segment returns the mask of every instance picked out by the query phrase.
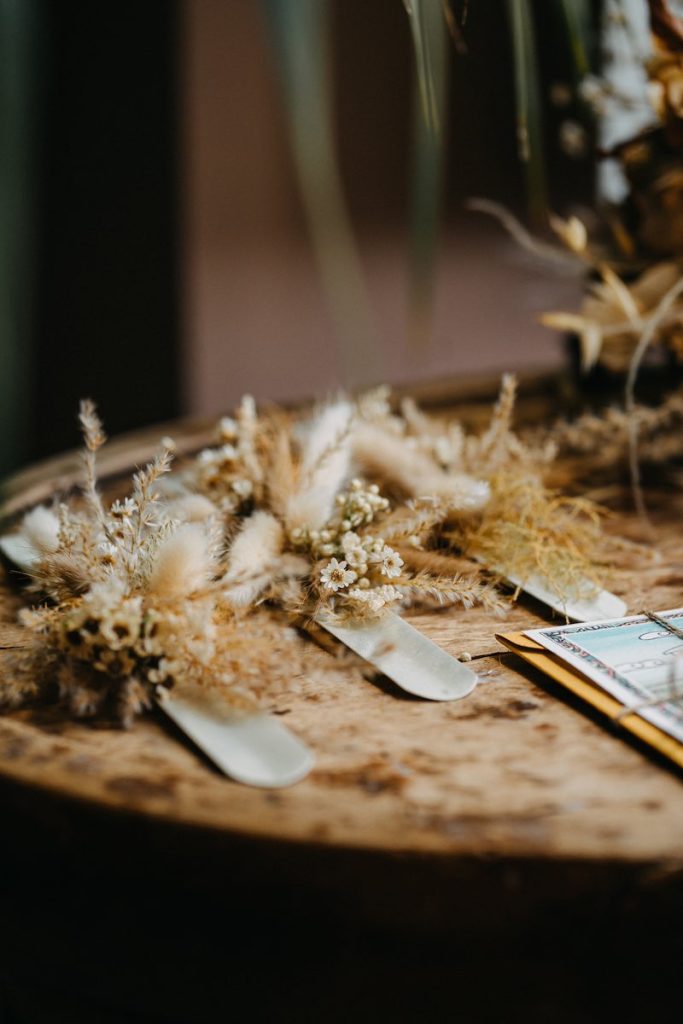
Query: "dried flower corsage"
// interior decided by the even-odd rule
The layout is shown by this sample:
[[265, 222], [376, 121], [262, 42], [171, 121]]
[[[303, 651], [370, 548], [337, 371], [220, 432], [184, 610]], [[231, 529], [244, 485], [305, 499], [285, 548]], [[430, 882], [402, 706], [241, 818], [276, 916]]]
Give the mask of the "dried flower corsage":
[[600, 597], [614, 614], [623, 614], [619, 600], [599, 589], [607, 541], [601, 530], [601, 509], [585, 499], [564, 496], [547, 488], [543, 480], [555, 453], [552, 444], [526, 446], [512, 429], [516, 384], [512, 375], [504, 378], [499, 399], [488, 427], [480, 435], [468, 434], [458, 421], [448, 423], [422, 413], [410, 399], [402, 402], [399, 416], [392, 411], [385, 389], [365, 397], [360, 404], [361, 413], [353, 436], [353, 454], [367, 476], [408, 500], [400, 514], [413, 528], [413, 535], [397, 547], [407, 567], [455, 574], [462, 569], [462, 554], [482, 564], [497, 579], [511, 582], [573, 617], [582, 618], [587, 603]]
[[268, 616], [251, 617], [240, 612], [226, 594], [222, 522], [217, 505], [197, 494], [164, 501], [161, 494], [162, 479], [170, 470], [171, 452], [165, 447], [151, 463], [134, 475], [131, 495], [106, 505], [97, 489], [95, 459], [105, 437], [92, 403], [82, 402], [80, 418], [85, 441], [82, 495], [53, 509], [38, 506], [25, 516], [19, 534], [3, 538], [3, 549], [30, 577], [29, 590], [42, 602], [19, 612], [24, 635], [20, 644], [5, 653], [9, 660], [0, 683], [0, 701], [11, 705], [52, 692], [57, 686], [58, 696], [76, 716], [109, 715], [128, 725], [138, 713], [150, 707], [157, 687], [170, 688], [181, 682], [217, 692], [233, 707], [253, 710], [269, 679], [281, 678], [275, 667], [285, 657], [295, 662], [295, 635]]
[[[233, 492], [235, 479], [249, 486], [250, 503], [239, 507], [232, 499], [222, 507], [227, 542], [225, 589], [227, 599], [244, 607], [269, 600], [298, 616], [313, 618], [324, 612], [352, 620], [367, 620], [382, 614], [385, 609], [416, 603], [433, 605], [482, 603], [499, 609], [501, 603], [491, 587], [471, 573], [443, 574], [439, 568], [411, 569], [395, 544], [409, 536], [405, 514], [393, 511], [377, 485], [353, 476], [353, 447], [358, 415], [354, 404], [343, 399], [324, 406], [307, 421], [300, 422], [277, 415], [249, 421], [249, 466], [242, 462], [244, 414], [235, 421], [227, 459], [224, 443], [202, 452], [181, 474], [186, 499], [199, 495], [211, 497]], [[225, 420], [218, 428], [223, 442]], [[247, 399], [240, 408], [254, 409]], [[204, 469], [213, 467], [208, 479]]]

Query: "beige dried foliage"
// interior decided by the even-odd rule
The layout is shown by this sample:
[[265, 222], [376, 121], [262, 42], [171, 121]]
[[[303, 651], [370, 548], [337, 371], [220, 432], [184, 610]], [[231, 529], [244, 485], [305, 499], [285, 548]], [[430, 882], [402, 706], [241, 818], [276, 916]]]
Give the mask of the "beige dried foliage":
[[[407, 400], [393, 413], [387, 391], [379, 390], [354, 405], [341, 398], [304, 421], [276, 412], [260, 416], [252, 400], [244, 399], [235, 418], [222, 419], [215, 444], [181, 468], [166, 500], [159, 484], [171, 467], [168, 447], [134, 476], [130, 496], [106, 506], [98, 494], [95, 455], [105, 436], [91, 404], [82, 410], [86, 454], [82, 494], [57, 509], [36, 512], [25, 522], [25, 534], [38, 554], [31, 588], [48, 602], [21, 614], [30, 643], [25, 650], [5, 653], [20, 669], [30, 665], [31, 681], [18, 670], [0, 684], [0, 699], [13, 702], [47, 695], [56, 683], [60, 698], [76, 715], [110, 715], [127, 725], [150, 706], [156, 686], [171, 686], [174, 681], [219, 688], [226, 700], [247, 708], [286, 684], [305, 658], [288, 623], [312, 621], [322, 610], [348, 620], [371, 619], [411, 603], [427, 607], [479, 604], [495, 613], [502, 606], [488, 570], [500, 575], [550, 574], [558, 591], [598, 577], [599, 515], [592, 505], [551, 492], [543, 483], [554, 452], [545, 439], [523, 440], [512, 430], [515, 380], [507, 376], [487, 429], [469, 434], [459, 422], [429, 415]], [[393, 511], [382, 490], [400, 499]], [[351, 478], [351, 453], [362, 478]]]
[[637, 455], [643, 467], [655, 469], [665, 477], [675, 475], [678, 461], [683, 457], [683, 391], [677, 390], [662, 399], [658, 406], [636, 406], [631, 416], [620, 407], [610, 407], [600, 412], [586, 413], [571, 421], [563, 420], [557, 421], [544, 431], [535, 430], [536, 438], [552, 437], [560, 458], [555, 476], [559, 479], [566, 478], [568, 484], [574, 488], [592, 486], [598, 481], [604, 484], [612, 480], [626, 478], [629, 470], [631, 428], [635, 426], [638, 439]]
[[[406, 451], [441, 473], [432, 495], [400, 507], [384, 524], [385, 536], [399, 546], [404, 561], [418, 568], [425, 554], [434, 556], [433, 571], [444, 556], [443, 544], [482, 563], [482, 573], [487, 567], [500, 578], [511, 576], [524, 579], [540, 574], [560, 599], [572, 595], [577, 587], [597, 584], [609, 546], [600, 529], [600, 511], [587, 500], [565, 497], [546, 487], [544, 480], [552, 471], [556, 448], [552, 439], [538, 436], [525, 440], [512, 430], [517, 382], [510, 374], [503, 378], [499, 399], [486, 428], [480, 434], [468, 434], [462, 424], [419, 411], [413, 402], [402, 403], [402, 417], [395, 417], [388, 404], [371, 406], [372, 445], [367, 442], [367, 433], [355, 450], [361, 465], [382, 484], [400, 483]], [[454, 501], [449, 496], [469, 488], [470, 503]], [[378, 459], [377, 451], [391, 452], [391, 457]]]
[[610, 548], [608, 539], [601, 528], [601, 510], [587, 499], [569, 497], [549, 490], [538, 480], [503, 471], [491, 478], [492, 500], [479, 520], [466, 520], [446, 529], [443, 535], [461, 551], [483, 561], [491, 570], [504, 578], [513, 578], [523, 582], [540, 575], [551, 590], [562, 600], [596, 589], [600, 586]]

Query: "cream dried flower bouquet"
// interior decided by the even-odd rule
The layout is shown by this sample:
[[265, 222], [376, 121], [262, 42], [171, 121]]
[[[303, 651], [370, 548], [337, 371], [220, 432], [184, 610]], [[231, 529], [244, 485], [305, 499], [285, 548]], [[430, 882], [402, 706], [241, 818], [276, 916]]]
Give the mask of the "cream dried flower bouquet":
[[313, 629], [323, 615], [341, 622], [373, 622], [408, 605], [481, 604], [495, 612], [503, 603], [495, 584], [507, 578], [524, 587], [529, 574], [544, 573], [560, 602], [580, 587], [597, 588], [596, 558], [602, 547], [597, 510], [587, 502], [562, 497], [543, 488], [543, 468], [552, 458], [551, 447], [527, 448], [511, 430], [515, 382], [507, 377], [489, 427], [481, 435], [467, 435], [460, 424], [426, 416], [409, 400], [393, 411], [386, 389], [352, 400], [341, 397], [304, 418], [275, 411], [259, 414], [252, 399], [244, 398], [235, 415], [218, 422], [215, 444], [172, 467], [172, 443], [168, 443], [151, 463], [133, 476], [131, 494], [106, 504], [97, 488], [96, 453], [106, 439], [93, 405], [84, 401], [80, 417], [85, 441], [81, 492], [51, 508], [37, 507], [25, 516], [18, 535], [3, 547], [28, 572], [30, 605], [20, 612], [23, 642], [5, 654], [13, 664], [0, 685], [0, 697], [5, 704], [57, 695], [75, 716], [106, 714], [128, 724], [151, 704], [156, 690], [182, 682], [217, 691], [236, 708], [256, 708], [271, 680], [284, 686], [281, 664], [301, 657], [293, 624]]

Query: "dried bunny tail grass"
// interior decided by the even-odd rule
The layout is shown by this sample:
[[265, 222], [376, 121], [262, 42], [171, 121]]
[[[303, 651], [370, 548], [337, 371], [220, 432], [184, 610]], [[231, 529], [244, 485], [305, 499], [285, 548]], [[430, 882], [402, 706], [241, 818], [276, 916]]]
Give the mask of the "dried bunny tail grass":
[[32, 547], [42, 554], [54, 553], [59, 549], [60, 539], [60, 520], [51, 510], [43, 506], [38, 506], [27, 512], [22, 521], [21, 532]]
[[247, 608], [257, 603], [259, 599], [263, 599], [265, 593], [272, 584], [274, 578], [272, 572], [261, 572], [233, 584], [226, 588], [223, 592], [223, 596], [229, 605], [236, 608]]
[[301, 447], [301, 468], [304, 475], [312, 476], [324, 463], [337, 454], [349, 437], [353, 415], [353, 407], [348, 400], [341, 400], [322, 407], [304, 427], [305, 431]]
[[401, 491], [410, 496], [430, 495], [441, 496], [449, 490], [450, 484], [449, 478], [429, 455], [413, 447], [408, 439], [387, 430], [375, 424], [361, 421], [355, 425], [352, 437], [353, 456], [362, 472], [369, 477], [397, 486]]
[[224, 577], [225, 582], [236, 582], [261, 576], [265, 571], [271, 568], [282, 551], [284, 543], [284, 531], [280, 522], [270, 513], [263, 511], [257, 511], [245, 521], [243, 526], [233, 541], [227, 556], [227, 570]]
[[353, 406], [347, 401], [340, 401], [323, 408], [308, 424], [302, 444], [300, 475], [297, 488], [286, 503], [286, 521], [289, 529], [308, 527], [312, 529], [320, 529], [332, 515], [335, 498], [349, 474], [351, 447], [351, 427], [353, 416]]
[[169, 518], [177, 520], [183, 523], [201, 523], [213, 516], [218, 516], [218, 509], [211, 500], [202, 494], [194, 493], [190, 493], [180, 496], [169, 502], [165, 507], [166, 514]]
[[500, 613], [505, 609], [506, 604], [491, 584], [482, 582], [475, 577], [464, 575], [436, 577], [425, 571], [407, 581], [397, 581], [396, 587], [411, 603], [433, 608], [460, 605], [467, 609], [479, 605], [489, 611]]
[[215, 573], [216, 567], [212, 554], [209, 537], [203, 525], [198, 523], [186, 523], [177, 528], [166, 537], [156, 550], [154, 560], [146, 585], [147, 593], [164, 598], [184, 596], [194, 593], [207, 585]]

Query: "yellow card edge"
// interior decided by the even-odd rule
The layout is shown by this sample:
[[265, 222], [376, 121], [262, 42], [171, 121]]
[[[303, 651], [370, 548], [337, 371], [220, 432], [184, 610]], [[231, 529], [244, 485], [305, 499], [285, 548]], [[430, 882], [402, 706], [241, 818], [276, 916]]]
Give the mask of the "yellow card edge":
[[[496, 634], [496, 638], [510, 650], [527, 661], [594, 707], [613, 721], [624, 705], [557, 657], [533, 641], [523, 633]], [[633, 712], [619, 720], [618, 725], [632, 733], [683, 769], [683, 744], [637, 714]]]

